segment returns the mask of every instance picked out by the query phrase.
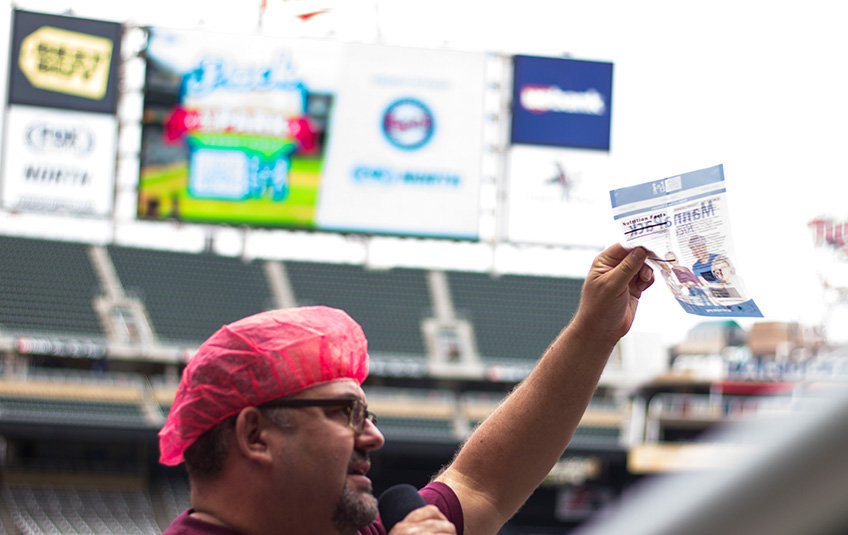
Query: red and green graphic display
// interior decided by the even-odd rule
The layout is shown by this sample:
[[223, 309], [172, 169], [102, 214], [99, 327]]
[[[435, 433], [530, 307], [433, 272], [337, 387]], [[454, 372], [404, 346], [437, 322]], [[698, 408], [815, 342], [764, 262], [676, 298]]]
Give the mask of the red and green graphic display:
[[[308, 228], [315, 227], [315, 214], [322, 171], [327, 126], [334, 96], [325, 88], [314, 87], [310, 80], [310, 64], [318, 59], [313, 49], [304, 55], [287, 43], [260, 38], [228, 40], [226, 36], [150, 29], [138, 211], [140, 218]], [[332, 56], [333, 50], [324, 48], [319, 51]]]

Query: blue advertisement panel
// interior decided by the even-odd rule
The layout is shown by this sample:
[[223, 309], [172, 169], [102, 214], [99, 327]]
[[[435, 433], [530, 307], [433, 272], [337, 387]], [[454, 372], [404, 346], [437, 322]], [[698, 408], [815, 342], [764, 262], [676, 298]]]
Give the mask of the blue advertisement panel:
[[518, 55], [514, 57], [514, 72], [511, 143], [522, 144], [610, 150], [611, 104], [613, 63]]

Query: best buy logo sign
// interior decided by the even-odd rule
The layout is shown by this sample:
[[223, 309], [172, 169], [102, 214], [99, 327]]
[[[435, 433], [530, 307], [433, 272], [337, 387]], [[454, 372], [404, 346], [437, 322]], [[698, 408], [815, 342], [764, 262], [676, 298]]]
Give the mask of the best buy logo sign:
[[26, 37], [22, 40], [19, 58], [19, 68], [33, 86], [40, 89], [73, 95], [94, 100], [102, 100], [107, 89], [113, 44], [110, 39], [48, 26], [43, 26]]

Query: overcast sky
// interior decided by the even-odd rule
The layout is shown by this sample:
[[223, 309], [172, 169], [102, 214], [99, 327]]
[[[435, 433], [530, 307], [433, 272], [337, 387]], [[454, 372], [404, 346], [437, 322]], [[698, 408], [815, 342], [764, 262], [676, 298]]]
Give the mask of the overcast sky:
[[[776, 2], [715, 1], [708, 3], [614, 0], [589, 2], [446, 0], [415, 2], [397, 0], [326, 2], [269, 0], [263, 23], [266, 31], [319, 37], [331, 34], [340, 39], [400, 45], [496, 51], [614, 62], [613, 128], [608, 175], [590, 188], [608, 210], [607, 190], [666, 177], [724, 163], [738, 270], [767, 320], [798, 321], [808, 325], [819, 323], [825, 311], [821, 273], [835, 280], [847, 265], [834, 263], [823, 251], [814, 249], [807, 222], [822, 215], [845, 220], [848, 185], [844, 165], [848, 135], [848, 83], [844, 55], [848, 47], [848, 32], [843, 31], [846, 11], [834, 1]], [[56, 12], [72, 7], [77, 15], [153, 24], [235, 31], [254, 31], [259, 20], [259, 1], [199, 0], [128, 2], [30, 0], [16, 3], [19, 7]], [[703, 318], [686, 315], [660, 283], [645, 296], [635, 330], [661, 333], [665, 342], [675, 342]], [[333, 10], [304, 23], [292, 17], [294, 12], [327, 5]], [[531, 262], [557, 262], [557, 253], [535, 253]], [[603, 240], [607, 244], [617, 240], [611, 224]], [[832, 330], [833, 338], [847, 338]]]

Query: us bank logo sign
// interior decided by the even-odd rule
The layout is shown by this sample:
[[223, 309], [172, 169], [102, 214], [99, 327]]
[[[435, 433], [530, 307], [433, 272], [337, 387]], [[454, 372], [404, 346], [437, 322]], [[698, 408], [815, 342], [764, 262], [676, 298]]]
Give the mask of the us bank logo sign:
[[433, 114], [426, 104], [416, 99], [410, 98], [404, 98], [392, 102], [385, 111], [382, 118], [382, 131], [386, 138], [394, 147], [404, 150], [417, 150], [426, 145], [432, 138], [435, 127], [435, 122]]
[[612, 79], [612, 63], [584, 61], [567, 59], [524, 56], [514, 56], [514, 69], [512, 143], [523, 144], [609, 150], [610, 142]]
[[21, 11], [15, 11], [9, 97], [9, 103], [106, 113], [114, 113], [117, 105], [117, 74], [120, 57], [119, 51], [122, 29], [117, 23]]

